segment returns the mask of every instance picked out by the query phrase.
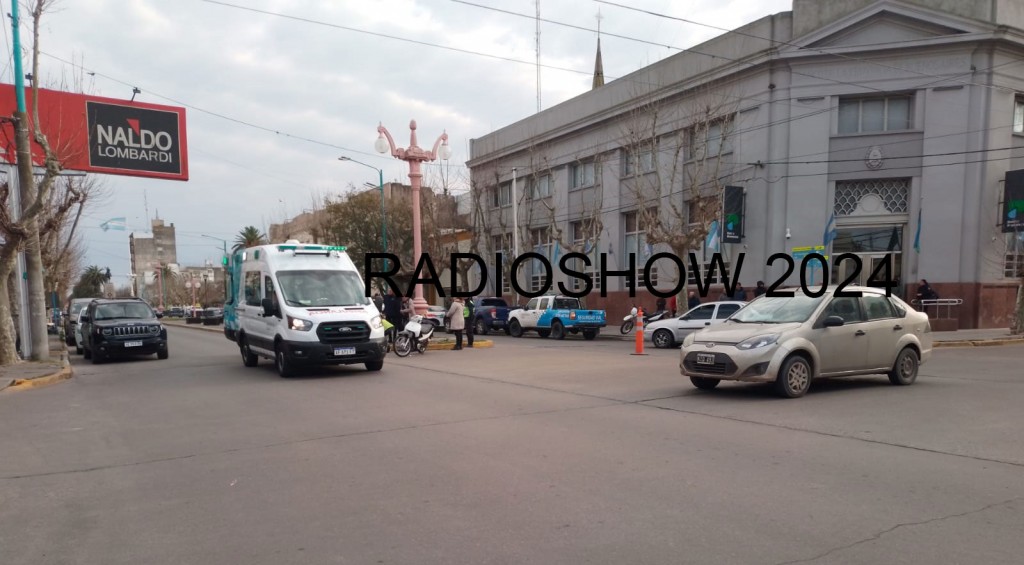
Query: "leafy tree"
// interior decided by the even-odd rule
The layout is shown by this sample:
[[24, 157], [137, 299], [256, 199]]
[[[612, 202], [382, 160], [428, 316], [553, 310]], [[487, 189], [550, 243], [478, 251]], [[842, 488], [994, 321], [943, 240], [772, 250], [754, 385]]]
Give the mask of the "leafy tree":
[[241, 230], [239, 234], [236, 236], [234, 249], [236, 250], [265, 244], [268, 240], [267, 236], [256, 227], [250, 225]]
[[[382, 215], [380, 195], [377, 189], [350, 193], [336, 200], [327, 202], [323, 227], [327, 243], [346, 246], [348, 254], [362, 270], [366, 253], [379, 253], [385, 251], [396, 255], [399, 259], [399, 277], [412, 274], [416, 265], [412, 256], [413, 246], [411, 197], [400, 185], [393, 185], [391, 195], [386, 204], [387, 249], [382, 249]], [[374, 270], [383, 270], [383, 261], [375, 261]]]
[[74, 287], [72, 293], [72, 298], [90, 298], [102, 296], [103, 290], [103, 286], [111, 280], [112, 276], [109, 268], [103, 269], [94, 265], [87, 268], [80, 277], [78, 282]]

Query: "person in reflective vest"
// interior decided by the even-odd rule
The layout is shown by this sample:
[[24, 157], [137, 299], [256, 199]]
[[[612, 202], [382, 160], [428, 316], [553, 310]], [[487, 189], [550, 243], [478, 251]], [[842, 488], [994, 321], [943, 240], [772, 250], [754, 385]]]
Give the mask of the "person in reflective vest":
[[473, 348], [473, 344], [475, 329], [475, 300], [471, 297], [466, 299], [465, 305], [463, 309], [464, 317], [465, 330], [468, 348]]

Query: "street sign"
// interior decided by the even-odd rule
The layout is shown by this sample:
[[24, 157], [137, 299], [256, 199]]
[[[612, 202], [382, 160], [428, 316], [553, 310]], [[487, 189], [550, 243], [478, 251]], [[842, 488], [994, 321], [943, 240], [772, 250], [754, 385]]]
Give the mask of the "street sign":
[[[802, 262], [809, 254], [817, 254], [824, 257], [826, 264], [829, 257], [826, 253], [826, 249], [824, 245], [816, 246], [794, 247], [791, 250], [791, 255], [795, 263], [802, 266]], [[816, 273], [820, 271], [824, 265], [820, 260], [815, 259], [808, 261], [807, 265], [808, 273], [808, 285], [815, 285]]]

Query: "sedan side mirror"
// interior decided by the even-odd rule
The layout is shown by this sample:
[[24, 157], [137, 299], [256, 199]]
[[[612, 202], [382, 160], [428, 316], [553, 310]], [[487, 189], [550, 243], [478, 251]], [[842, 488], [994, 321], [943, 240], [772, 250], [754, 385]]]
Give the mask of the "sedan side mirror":
[[845, 323], [844, 319], [838, 316], [833, 315], [825, 318], [823, 325], [825, 327], [834, 327], [843, 326]]
[[273, 302], [270, 298], [264, 298], [261, 303], [265, 316], [273, 316], [277, 314], [276, 309]]
[[164, 317], [164, 314], [159, 312], [157, 312], [156, 315], [157, 318], [160, 319]]

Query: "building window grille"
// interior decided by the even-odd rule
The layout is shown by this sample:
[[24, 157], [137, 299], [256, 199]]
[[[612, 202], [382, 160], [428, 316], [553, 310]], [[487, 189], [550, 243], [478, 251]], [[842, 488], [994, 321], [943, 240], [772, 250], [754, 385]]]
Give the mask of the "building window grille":
[[595, 162], [582, 163], [574, 164], [569, 167], [570, 177], [570, 189], [576, 189], [595, 185], [596, 178], [595, 171]]
[[494, 266], [494, 270], [495, 276], [501, 275], [502, 279], [502, 283], [501, 294], [507, 294], [512, 292], [511, 279], [511, 274], [506, 275], [504, 268], [507, 253], [506, 244], [510, 236], [497, 235], [493, 236], [492, 245], [497, 257]]
[[[592, 290], [601, 290], [601, 283], [598, 245], [596, 234], [588, 233], [584, 221], [577, 221], [570, 224], [571, 233], [573, 238], [573, 250], [586, 255], [590, 261], [590, 267], [586, 266], [582, 259], [572, 259], [567, 265], [575, 271], [581, 272], [589, 275], [592, 281]], [[573, 276], [570, 281], [573, 291], [581, 291], [585, 288], [584, 279]]]
[[[638, 288], [645, 284], [644, 273], [644, 267], [647, 261], [653, 254], [652, 246], [647, 242], [645, 229], [640, 212], [634, 211], [623, 214], [624, 220], [624, 237], [623, 266], [628, 264], [630, 254], [635, 255], [636, 283]], [[653, 264], [650, 273], [650, 287], [656, 287], [658, 278], [657, 267]]]
[[906, 214], [908, 210], [908, 198], [910, 186], [910, 179], [877, 179], [873, 180], [841, 181], [836, 183], [834, 210], [837, 216], [847, 216], [855, 214], [865, 198], [877, 199], [889, 214]]
[[1024, 133], [1024, 98], [1016, 98], [1014, 106], [1013, 123], [1013, 133]]
[[1007, 233], [1007, 248], [1004, 263], [1004, 277], [1014, 279], [1019, 279], [1024, 277], [1024, 231], [1017, 233]]
[[[547, 259], [549, 265], [551, 264], [553, 245], [548, 227], [531, 230], [531, 238], [533, 245], [533, 251], [539, 254]], [[534, 259], [531, 262], [530, 292], [538, 292], [542, 290], [548, 282], [548, 273], [543, 264], [540, 260]], [[555, 268], [552, 264], [552, 273]]]

